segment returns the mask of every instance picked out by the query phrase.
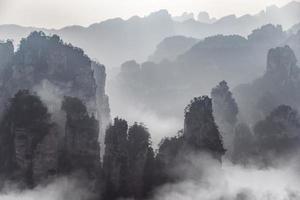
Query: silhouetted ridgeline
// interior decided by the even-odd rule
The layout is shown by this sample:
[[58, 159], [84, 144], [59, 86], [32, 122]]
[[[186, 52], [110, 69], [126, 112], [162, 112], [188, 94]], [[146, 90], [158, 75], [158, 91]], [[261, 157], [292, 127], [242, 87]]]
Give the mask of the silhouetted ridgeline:
[[235, 137], [232, 144], [233, 148], [232, 158], [234, 162], [245, 164], [254, 164], [262, 167], [269, 166], [276, 166], [283, 160], [287, 160], [296, 155], [299, 150], [299, 142], [300, 136], [299, 131], [300, 119], [298, 114], [300, 98], [299, 94], [300, 80], [299, 74], [300, 70], [296, 63], [297, 61], [294, 53], [290, 47], [287, 46], [283, 47], [278, 47], [270, 50], [268, 54], [266, 74], [249, 84], [245, 84], [238, 87], [234, 90], [235, 97], [239, 105], [239, 123], [235, 128]]
[[[219, 35], [207, 38], [198, 42], [186, 51], [184, 51], [185, 47], [190, 45], [190, 39], [180, 37], [168, 38], [158, 46], [155, 54], [166, 56], [165, 59], [156, 57], [162, 62], [156, 63], [149, 61], [140, 64], [134, 61], [125, 62], [121, 67], [121, 71], [115, 81], [110, 87], [111, 96], [113, 100], [121, 98], [130, 104], [142, 103], [145, 108], [152, 110], [160, 114], [176, 116], [180, 117], [181, 113], [180, 109], [191, 98], [199, 93], [209, 93], [211, 88], [221, 80], [227, 80], [233, 88], [240, 84], [249, 82], [255, 79], [259, 76], [264, 73], [266, 60], [269, 49], [287, 44], [293, 49], [297, 58], [300, 59], [300, 44], [299, 46], [300, 31], [296, 34], [290, 34], [282, 30], [282, 26], [276, 26], [269, 24], [255, 30], [246, 38], [236, 35], [227, 36]], [[179, 56], [177, 55], [180, 48], [182, 51]], [[166, 60], [170, 57], [172, 61]], [[119, 105], [113, 102], [114, 106]], [[176, 98], [176, 102], [171, 100]], [[167, 51], [168, 54], [162, 53]], [[172, 49], [176, 46], [176, 50]], [[172, 59], [177, 56], [175, 60]]]
[[293, 158], [299, 150], [300, 134], [299, 135], [300, 127], [300, 119], [297, 111], [286, 105], [280, 105], [270, 112], [266, 118], [256, 123], [251, 131], [247, 125], [241, 124], [236, 127], [233, 145], [234, 150], [232, 156], [232, 160], [233, 162], [245, 165], [255, 165], [262, 167], [278, 166], [282, 161], [286, 162]]
[[198, 42], [198, 40], [194, 38], [189, 38], [182, 36], [172, 36], [174, 37], [170, 37], [166, 38], [161, 42], [157, 45], [155, 52], [151, 55], [149, 57], [149, 61], [151, 61], [157, 63], [162, 62], [160, 61], [167, 60], [172, 61], [174, 60], [180, 55], [188, 50]]
[[252, 30], [269, 23], [283, 25], [285, 31], [295, 24], [299, 23], [300, 15], [300, 2], [292, 2], [282, 7], [271, 6], [260, 12], [254, 15], [246, 15], [239, 17], [232, 15], [226, 16], [215, 21], [210, 19], [210, 17], [202, 13], [198, 19], [187, 18], [183, 21], [174, 20], [170, 14], [165, 9], [151, 14], [145, 17], [134, 16], [126, 20], [118, 18], [108, 20], [98, 23], [93, 24], [87, 27], [77, 26], [70, 26], [57, 30], [46, 29], [33, 27], [22, 27], [14, 25], [8, 25], [0, 26], [0, 39], [12, 39], [17, 42], [22, 38], [27, 36], [31, 32], [35, 30], [40, 30], [50, 34], [57, 34], [66, 41], [83, 48], [90, 57], [95, 58], [104, 63], [109, 67], [118, 67], [126, 60], [134, 59], [140, 62], [145, 61], [150, 54], [155, 50], [155, 46], [165, 38], [171, 36], [180, 35], [202, 39], [206, 37], [218, 34], [230, 35], [235, 34], [246, 36], [250, 34]]
[[297, 60], [293, 51], [290, 47], [286, 46], [272, 49], [269, 51], [267, 61], [267, 67], [264, 75], [249, 84], [245, 84], [241, 85], [234, 90], [234, 93], [238, 102], [242, 116], [252, 123], [264, 118], [273, 109], [282, 104], [290, 105], [298, 110], [300, 106], [299, 102], [300, 98], [298, 91], [300, 86], [300, 79], [299, 74], [300, 70], [297, 64]]

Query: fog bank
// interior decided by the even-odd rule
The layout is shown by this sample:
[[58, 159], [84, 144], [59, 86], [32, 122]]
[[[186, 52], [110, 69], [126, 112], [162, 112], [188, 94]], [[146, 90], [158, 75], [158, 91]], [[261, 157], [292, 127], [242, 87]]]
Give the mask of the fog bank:
[[192, 200], [196, 199], [207, 200], [220, 200], [218, 199], [231, 200], [233, 199], [238, 200], [292, 200], [300, 198], [300, 189], [299, 173], [297, 173], [297, 169], [299, 169], [299, 163], [292, 161], [282, 164], [279, 168], [260, 169], [253, 167], [245, 167], [232, 164], [229, 160], [224, 160], [222, 167], [217, 161], [212, 159], [207, 156], [199, 155], [194, 155], [189, 157], [189, 163], [176, 168], [176, 172], [181, 176], [182, 180], [178, 183], [165, 185], [157, 191], [154, 200]]

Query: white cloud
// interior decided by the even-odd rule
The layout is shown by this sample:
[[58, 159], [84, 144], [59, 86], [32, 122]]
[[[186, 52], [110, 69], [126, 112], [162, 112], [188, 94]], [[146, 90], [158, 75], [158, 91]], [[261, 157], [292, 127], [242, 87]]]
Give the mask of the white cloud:
[[234, 165], [228, 161], [225, 161], [222, 166], [216, 161], [207, 156], [199, 155], [194, 155], [189, 158], [189, 163], [177, 169], [177, 173], [184, 177], [181, 182], [173, 184], [168, 184], [159, 189], [156, 194], [155, 200], [192, 200], [196, 199], [207, 200], [267, 200], [296, 200], [300, 198], [300, 183], [299, 175], [293, 164], [289, 162], [279, 168], [259, 169], [254, 167], [250, 168], [246, 168], [238, 165]]
[[67, 199], [78, 200], [83, 200], [90, 199], [91, 195], [83, 184], [81, 184], [75, 179], [63, 177], [56, 180], [50, 184], [42, 186], [39, 186], [32, 190], [19, 190], [15, 189], [11, 186], [3, 190], [0, 194], [0, 199], [3, 200], [63, 200]]

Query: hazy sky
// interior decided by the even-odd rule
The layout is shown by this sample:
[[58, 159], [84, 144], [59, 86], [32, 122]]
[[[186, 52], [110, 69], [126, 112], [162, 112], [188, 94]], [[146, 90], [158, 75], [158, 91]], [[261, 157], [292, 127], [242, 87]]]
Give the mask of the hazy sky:
[[109, 18], [118, 17], [127, 18], [133, 15], [138, 15], [143, 16], [159, 9], [168, 9], [172, 15], [178, 15], [186, 11], [197, 13], [200, 11], [208, 11], [213, 17], [220, 17], [225, 15], [234, 13], [240, 15], [248, 13], [253, 14], [263, 9], [267, 6], [274, 4], [281, 6], [291, 1], [292, 0], [0, 0], [0, 24], [17, 24], [29, 26], [35, 26], [53, 28], [58, 28], [63, 26], [76, 24], [86, 26], [92, 23], [98, 22]]

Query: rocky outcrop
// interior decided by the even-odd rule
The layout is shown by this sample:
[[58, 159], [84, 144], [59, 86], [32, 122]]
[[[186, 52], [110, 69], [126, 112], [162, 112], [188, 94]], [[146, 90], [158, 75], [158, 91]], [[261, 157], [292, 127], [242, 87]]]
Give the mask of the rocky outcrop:
[[8, 41], [4, 42], [0, 42], [0, 70], [1, 70], [7, 66], [12, 60], [14, 54], [14, 50], [13, 43], [11, 41]]
[[178, 171], [178, 166], [182, 166], [182, 164], [190, 165], [189, 155], [196, 155], [201, 157], [203, 154], [207, 154], [220, 161], [225, 152], [223, 145], [222, 138], [213, 117], [212, 110], [212, 100], [206, 96], [201, 96], [203, 97], [194, 98], [186, 108], [185, 111], [184, 130], [178, 132], [177, 136], [163, 139], [159, 147], [156, 157], [153, 175], [155, 178], [155, 185], [157, 186], [175, 182], [181, 179], [181, 175]]
[[230, 91], [226, 81], [221, 81], [217, 86], [212, 89], [211, 94], [213, 106], [213, 113], [216, 121], [220, 124], [228, 123], [229, 124], [233, 126], [237, 121], [238, 108], [234, 98], [233, 97], [231, 91]]
[[128, 164], [127, 157], [128, 159], [127, 148], [127, 135], [128, 125], [126, 121], [121, 119], [115, 118], [113, 124], [109, 126], [106, 132], [105, 141], [105, 153], [103, 161], [103, 170], [105, 177], [105, 184], [106, 188], [105, 197], [109, 199], [113, 199], [122, 196], [126, 195], [125, 188], [124, 188], [126, 181], [126, 175]]
[[54, 176], [58, 174], [58, 169], [59, 147], [59, 133], [57, 129], [57, 127], [53, 126], [49, 131], [49, 132], [44, 138], [37, 146], [37, 147], [34, 152], [34, 156], [32, 169], [33, 173], [33, 179], [35, 183], [38, 183], [49, 178], [49, 177]]
[[142, 197], [145, 191], [144, 190], [145, 185], [144, 178], [145, 169], [149, 150], [150, 146], [150, 135], [146, 128], [141, 124], [136, 123], [129, 128], [128, 135], [128, 177], [127, 179], [130, 184], [128, 184], [128, 190], [129, 196], [132, 196], [138, 199]]
[[59, 126], [52, 122], [47, 109], [38, 96], [32, 94], [26, 90], [20, 90], [11, 101], [7, 110], [2, 120], [0, 128], [0, 156], [0, 176], [5, 175], [5, 179], [16, 181], [20, 187], [24, 188], [29, 187], [33, 187], [40, 183], [48, 180], [56, 175], [76, 173], [77, 171], [82, 173], [91, 180], [91, 189], [95, 189], [96, 185], [100, 179], [101, 166], [100, 159], [100, 148], [98, 140], [99, 128], [99, 123], [94, 116], [89, 114], [85, 105], [77, 98], [66, 96], [62, 104], [62, 109], [66, 115], [65, 131], [61, 134]]
[[188, 148], [192, 148], [192, 150], [205, 152], [210, 154], [216, 158], [220, 160], [222, 156], [225, 152], [223, 145], [221, 136], [217, 127], [214, 120], [212, 108], [212, 100], [206, 96], [194, 98], [188, 106], [186, 107], [185, 112], [184, 129], [183, 136]]
[[13, 143], [15, 147], [15, 157], [16, 167], [19, 169], [14, 171], [15, 175], [14, 176], [18, 178], [20, 182], [24, 182], [24, 184], [33, 184], [32, 181], [32, 177], [28, 177], [29, 174], [32, 169], [32, 156], [33, 158], [31, 144], [32, 143], [32, 139], [29, 134], [27, 130], [23, 128], [14, 128], [11, 134], [15, 135], [14, 136], [14, 141]]
[[[189, 97], [194, 96], [200, 93], [207, 94], [212, 87], [221, 80], [230, 80], [230, 84], [233, 88], [239, 84], [252, 81], [265, 72], [266, 59], [269, 49], [285, 43], [288, 35], [280, 26], [275, 26], [269, 24], [255, 30], [247, 38], [236, 35], [218, 35], [206, 38], [192, 45], [193, 39], [182, 37], [173, 37], [165, 39], [158, 47], [154, 55], [151, 59], [158, 59], [157, 63], [146, 62], [141, 64], [131, 62], [127, 62], [122, 65], [122, 69], [115, 83], [116, 87], [112, 87], [111, 99], [121, 99], [128, 105], [134, 105], [143, 102], [143, 106], [147, 109], [152, 110], [162, 115], [171, 115], [181, 119], [182, 112], [180, 108], [184, 107]], [[293, 49], [298, 49], [295, 55], [300, 55], [299, 40], [300, 33], [299, 36], [291, 36], [293, 39], [288, 42]], [[163, 60], [165, 58], [172, 60], [171, 61]], [[171, 100], [176, 99], [176, 101]]]
[[91, 62], [81, 49], [69, 45], [65, 45], [58, 36], [53, 36], [49, 37], [40, 32], [32, 32], [27, 38], [22, 40], [19, 48], [15, 54], [11, 68], [6, 81], [5, 88], [8, 92], [13, 93], [19, 89], [30, 89], [45, 79], [56, 85], [68, 95], [77, 96], [82, 98], [87, 102], [91, 101], [91, 99], [95, 97], [96, 87], [95, 81], [93, 77], [93, 72], [91, 68]]
[[64, 145], [64, 150], [66, 154], [67, 164], [67, 169], [65, 165], [61, 168], [65, 168], [66, 172], [73, 172], [77, 170], [82, 170], [87, 173], [89, 177], [94, 179], [98, 177], [100, 170], [100, 147], [98, 142], [99, 128], [99, 124], [93, 115], [91, 117], [88, 112], [85, 105], [79, 99], [72, 97], [65, 97], [65, 98], [62, 104], [62, 109], [66, 114], [66, 119]]
[[300, 88], [300, 70], [298, 66], [296, 57], [292, 49], [288, 45], [283, 47], [278, 47], [270, 50], [268, 54], [266, 71], [263, 76], [252, 83], [239, 86], [235, 91], [235, 96], [239, 105], [241, 116], [243, 117], [251, 123], [255, 123], [260, 120], [263, 120], [273, 109], [282, 104], [290, 105], [295, 108], [300, 108], [300, 96], [298, 92]]
[[51, 172], [57, 168], [57, 163], [58, 147], [57, 149], [58, 138], [54, 136], [55, 132], [54, 126], [50, 120], [50, 116], [46, 108], [38, 97], [25, 90], [20, 90], [12, 99], [1, 123], [1, 130], [0, 135], [1, 139], [0, 143], [2, 148], [0, 150], [2, 156], [0, 165], [2, 166], [1, 172], [6, 174], [8, 178], [17, 179], [20, 184], [26, 186], [33, 186], [40, 181], [41, 181], [49, 175], [54, 174]]
[[[4, 111], [4, 106], [9, 99], [20, 89], [27, 89], [36, 92], [46, 104], [54, 122], [58, 125], [59, 138], [64, 137], [65, 120], [60, 108], [64, 96], [70, 96], [78, 98], [86, 104], [89, 115], [93, 115], [98, 122], [97, 129], [100, 133], [99, 142], [104, 144], [104, 132], [110, 120], [109, 102], [108, 97], [105, 93], [105, 87], [106, 75], [104, 66], [93, 62], [90, 59], [81, 49], [65, 43], [56, 35], [48, 36], [41, 32], [33, 32], [26, 38], [22, 40], [18, 49], [14, 55], [12, 50], [13, 59], [5, 67], [1, 73], [0, 98], [0, 111]], [[6, 46], [12, 45], [9, 41]], [[1, 44], [0, 46], [0, 55], [1, 53]]]
[[238, 107], [236, 102], [232, 95], [231, 91], [230, 91], [226, 81], [221, 81], [217, 86], [212, 89], [211, 94], [212, 101], [213, 105], [213, 113], [216, 123], [218, 126], [221, 133], [222, 133], [224, 144], [229, 153], [231, 152], [233, 144], [234, 132], [234, 128], [237, 121]]
[[299, 150], [300, 134], [300, 122], [298, 112], [289, 106], [285, 105], [280, 105], [273, 110], [264, 120], [258, 122], [254, 127], [254, 134], [256, 139], [256, 143], [255, 145], [257, 153], [257, 159], [262, 166], [276, 165], [282, 163], [282, 160], [290, 159], [294, 155], [296, 155]]
[[104, 152], [104, 148], [105, 132], [111, 120], [109, 104], [109, 98], [106, 94], [105, 90], [106, 82], [106, 74], [104, 65], [94, 62], [92, 62], [92, 67], [95, 81], [97, 86], [96, 93], [96, 104], [97, 112], [98, 116], [97, 116], [99, 123], [99, 141], [103, 151], [100, 152]]
[[292, 49], [288, 46], [283, 46], [285, 47], [280, 47], [273, 49], [270, 50], [268, 54], [267, 61], [267, 69], [265, 75], [265, 79], [267, 79], [271, 80], [280, 85], [285, 84], [290, 81], [294, 81], [298, 79], [299, 79], [299, 75], [300, 71], [296, 64], [297, 64], [297, 60], [295, 55]]
[[[6, 63], [1, 73], [0, 98], [0, 109], [6, 113], [2, 117], [0, 140], [3, 147], [0, 151], [0, 172], [18, 180], [23, 180], [25, 186], [33, 186], [54, 174], [71, 173], [78, 171], [84, 171], [90, 178], [97, 180], [101, 170], [99, 138], [99, 132], [104, 131], [110, 119], [108, 99], [105, 90], [106, 75], [104, 66], [93, 62], [87, 57], [81, 49], [65, 44], [57, 35], [47, 36], [41, 32], [33, 32], [26, 38], [22, 40], [18, 49], [14, 54], [12, 46], [12, 59]], [[17, 93], [13, 99], [17, 101], [12, 103], [9, 110], [5, 112], [5, 106], [9, 100]], [[17, 106], [24, 105], [31, 108], [31, 112]], [[8, 50], [11, 43], [0, 45], [0, 53], [6, 44]], [[34, 115], [40, 112], [46, 119]], [[35, 107], [34, 101], [40, 107]], [[27, 90], [34, 91], [33, 95]], [[63, 102], [63, 109], [60, 108]], [[64, 98], [64, 96], [72, 96]]]
[[151, 146], [150, 135], [146, 127], [142, 124], [135, 123], [128, 129], [127, 121], [117, 118], [114, 119], [114, 124], [110, 125], [106, 132], [105, 143], [105, 152], [103, 164], [103, 168], [105, 179], [105, 188], [104, 198], [109, 199], [128, 198], [141, 199], [146, 196], [150, 192], [154, 185], [153, 179], [155, 179], [153, 171], [157, 170], [156, 169], [154, 158], [154, 153]]
[[[47, 36], [41, 32], [32, 32], [27, 38], [22, 40], [19, 48], [15, 54], [11, 64], [6, 69], [3, 73], [1, 92], [2, 105], [20, 89], [28, 89], [33, 90], [46, 96], [53, 95], [57, 99], [63, 100], [62, 99], [64, 95], [76, 97], [87, 103], [88, 111], [95, 114], [96, 117], [102, 115], [106, 116], [102, 118], [109, 118], [109, 114], [108, 99], [105, 93], [105, 66], [93, 67], [95, 66], [91, 60], [86, 56], [82, 50], [71, 45], [64, 44], [62, 40], [57, 35]], [[51, 94], [52, 90], [47, 93], [42, 93], [39, 91], [48, 88], [37, 87], [44, 84], [44, 82], [51, 84], [52, 88], [56, 88], [55, 94]], [[59, 105], [56, 105], [56, 110], [60, 110]]]

